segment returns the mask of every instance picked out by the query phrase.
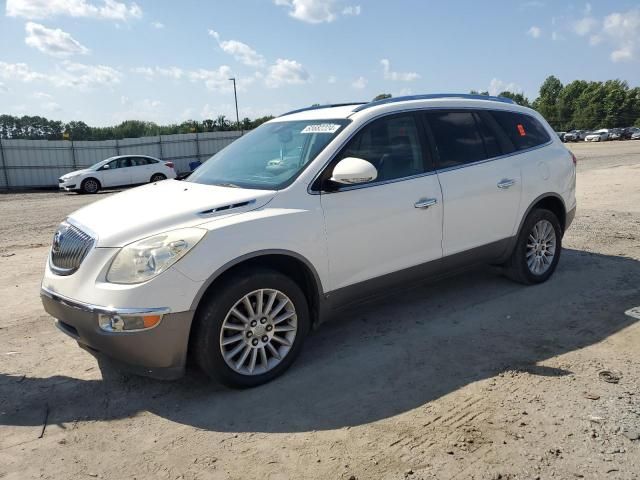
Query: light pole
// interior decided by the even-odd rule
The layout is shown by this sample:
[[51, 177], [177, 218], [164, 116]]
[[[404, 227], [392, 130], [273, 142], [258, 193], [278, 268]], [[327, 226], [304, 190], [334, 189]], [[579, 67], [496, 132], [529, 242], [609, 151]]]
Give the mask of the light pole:
[[242, 134], [242, 130], [240, 127], [239, 117], [238, 108], [237, 94], [236, 85], [236, 80], [234, 76], [233, 78], [228, 79], [233, 82], [234, 93], [235, 101], [236, 116], [237, 122], [237, 128], [241, 130], [241, 134]]

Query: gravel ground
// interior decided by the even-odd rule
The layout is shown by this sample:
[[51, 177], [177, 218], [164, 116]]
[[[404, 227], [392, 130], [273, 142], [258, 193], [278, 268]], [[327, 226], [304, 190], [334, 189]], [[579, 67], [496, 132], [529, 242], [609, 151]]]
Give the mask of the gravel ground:
[[638, 479], [640, 470], [640, 321], [624, 312], [640, 304], [640, 142], [569, 145], [579, 157], [578, 216], [567, 235], [558, 271], [548, 283], [533, 287], [517, 286], [487, 267], [436, 283], [427, 283], [345, 313], [312, 335], [296, 365], [282, 378], [252, 391], [232, 391], [209, 383], [196, 371], [171, 384], [121, 374], [98, 363], [54, 327], [38, 299], [39, 280], [53, 230], [66, 214], [101, 197], [45, 192], [0, 195], [0, 313], [0, 478], [275, 479], [549, 479]]

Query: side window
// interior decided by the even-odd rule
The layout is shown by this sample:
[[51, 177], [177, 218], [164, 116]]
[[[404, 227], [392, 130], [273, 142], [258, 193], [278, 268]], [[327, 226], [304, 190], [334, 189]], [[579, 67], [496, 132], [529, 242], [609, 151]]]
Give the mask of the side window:
[[402, 114], [383, 118], [376, 120], [362, 129], [347, 145], [338, 156], [334, 164], [339, 160], [348, 157], [354, 157], [364, 159], [373, 164], [379, 172], [376, 182], [391, 180], [407, 177], [426, 172], [425, 164], [418, 126], [414, 114]]
[[528, 115], [514, 112], [502, 111], [492, 111], [491, 114], [515, 146], [517, 150], [522, 150], [538, 146], [548, 142], [550, 138], [543, 126], [534, 118]]
[[132, 162], [131, 158], [127, 157], [123, 158], [121, 158], [117, 160], [118, 164], [118, 168], [125, 168], [130, 167], [132, 166]]
[[119, 158], [108, 163], [109, 167], [109, 170], [111, 170], [119, 168]]
[[132, 166], [144, 166], [149, 164], [150, 163], [148, 159], [141, 157], [133, 157], [131, 158], [132, 164]]
[[488, 157], [490, 158], [505, 154], [513, 153], [515, 148], [512, 142], [501, 128], [494, 118], [489, 112], [480, 110], [476, 112], [476, 119], [480, 133], [484, 142], [486, 152]]
[[485, 147], [479, 132], [472, 111], [447, 111], [435, 110], [425, 113], [426, 117], [434, 138], [439, 158], [438, 168], [448, 168], [486, 159]]

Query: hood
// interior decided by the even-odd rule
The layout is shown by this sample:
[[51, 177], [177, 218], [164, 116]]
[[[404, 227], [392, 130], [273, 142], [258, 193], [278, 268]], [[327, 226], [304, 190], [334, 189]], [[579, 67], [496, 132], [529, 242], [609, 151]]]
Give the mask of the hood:
[[275, 195], [276, 191], [247, 189], [215, 186], [172, 180], [167, 180], [125, 191], [96, 202], [71, 214], [68, 220], [98, 238], [96, 247], [120, 247], [139, 239], [169, 230], [195, 226], [209, 221], [213, 218], [234, 215], [259, 208], [267, 204]]
[[88, 168], [87, 169], [83, 169], [67, 173], [60, 177], [61, 178], [69, 178], [78, 175], [86, 173], [93, 171], [92, 169]]

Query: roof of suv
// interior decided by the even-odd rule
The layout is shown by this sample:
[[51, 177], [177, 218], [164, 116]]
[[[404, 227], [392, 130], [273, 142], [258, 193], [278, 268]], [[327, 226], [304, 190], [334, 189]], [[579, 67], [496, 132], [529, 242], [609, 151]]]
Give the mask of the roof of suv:
[[330, 105], [318, 105], [285, 113], [272, 121], [293, 120], [307, 120], [347, 118], [358, 112], [373, 109], [377, 110], [381, 107], [387, 107], [400, 106], [409, 103], [416, 106], [445, 101], [450, 101], [451, 106], [458, 105], [465, 105], [471, 103], [475, 106], [487, 103], [504, 106], [506, 104], [513, 106], [518, 106], [512, 100], [504, 97], [498, 97], [470, 94], [425, 94], [390, 98], [366, 103], [358, 102]]

